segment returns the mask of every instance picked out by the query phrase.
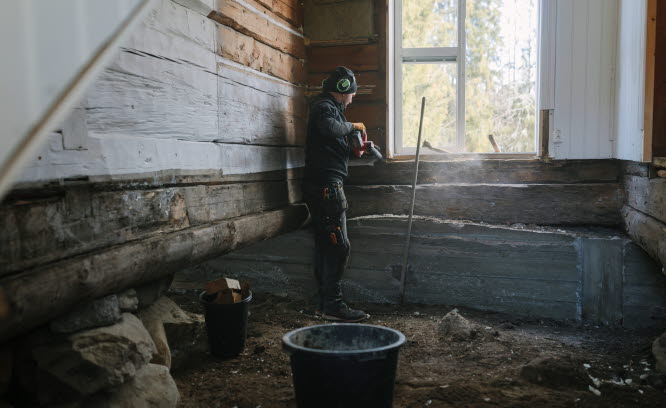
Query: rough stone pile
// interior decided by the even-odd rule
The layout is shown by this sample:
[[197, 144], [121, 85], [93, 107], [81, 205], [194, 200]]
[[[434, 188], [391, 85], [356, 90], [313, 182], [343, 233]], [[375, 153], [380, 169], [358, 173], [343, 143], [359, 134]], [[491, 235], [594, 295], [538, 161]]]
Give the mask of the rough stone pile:
[[175, 407], [179, 400], [179, 392], [169, 372], [183, 366], [193, 353], [206, 354], [207, 348], [203, 316], [185, 312], [169, 299], [162, 296], [169, 284], [157, 283], [101, 298], [75, 308], [46, 325], [0, 348], [0, 400], [0, 407], [7, 402], [19, 406], [116, 407]]

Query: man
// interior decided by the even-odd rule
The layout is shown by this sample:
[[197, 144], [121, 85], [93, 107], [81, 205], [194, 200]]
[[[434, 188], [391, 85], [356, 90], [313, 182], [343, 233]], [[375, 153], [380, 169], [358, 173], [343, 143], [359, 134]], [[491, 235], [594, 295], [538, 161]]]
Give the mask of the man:
[[354, 130], [366, 131], [364, 124], [347, 122], [343, 112], [351, 102], [357, 91], [356, 80], [352, 71], [344, 67], [337, 67], [323, 83], [323, 92], [311, 102], [307, 131], [305, 176], [303, 186], [304, 198], [310, 211], [315, 232], [315, 250], [314, 271], [319, 293], [319, 308], [316, 313], [328, 320], [347, 322], [358, 322], [369, 317], [365, 312], [349, 308], [342, 298], [340, 281], [348, 262], [350, 251], [350, 243], [347, 235], [346, 218], [347, 203], [343, 188], [343, 182], [348, 173], [347, 167], [352, 148], [348, 138]]

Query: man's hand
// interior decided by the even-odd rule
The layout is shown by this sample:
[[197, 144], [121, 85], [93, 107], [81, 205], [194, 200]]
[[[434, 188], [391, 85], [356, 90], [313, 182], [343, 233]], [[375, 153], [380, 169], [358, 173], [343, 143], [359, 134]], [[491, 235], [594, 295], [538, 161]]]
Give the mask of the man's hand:
[[359, 122], [360, 123], [352, 123], [353, 127], [354, 125], [354, 130], [360, 130], [365, 138], [367, 139], [367, 135], [366, 128], [364, 124]]

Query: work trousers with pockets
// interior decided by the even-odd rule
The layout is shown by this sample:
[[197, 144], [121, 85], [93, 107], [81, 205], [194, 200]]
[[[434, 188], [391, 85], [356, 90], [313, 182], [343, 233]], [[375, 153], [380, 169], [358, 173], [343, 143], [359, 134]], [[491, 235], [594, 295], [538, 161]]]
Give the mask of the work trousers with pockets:
[[319, 184], [305, 181], [303, 185], [304, 199], [308, 206], [313, 223], [315, 248], [314, 255], [314, 274], [317, 282], [319, 294], [319, 306], [324, 308], [328, 305], [341, 301], [342, 297], [340, 282], [347, 265], [351, 247], [347, 233], [346, 218], [347, 202], [344, 192], [342, 183]]

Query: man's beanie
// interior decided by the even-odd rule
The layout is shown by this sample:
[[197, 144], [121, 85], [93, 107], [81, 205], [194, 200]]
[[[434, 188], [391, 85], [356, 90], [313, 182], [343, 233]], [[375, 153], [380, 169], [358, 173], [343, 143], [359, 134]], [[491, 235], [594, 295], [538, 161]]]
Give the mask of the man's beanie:
[[349, 94], [357, 92], [357, 83], [353, 72], [347, 68], [339, 65], [334, 71], [330, 73], [329, 77], [324, 80], [322, 84], [324, 92], [336, 92], [344, 94]]

